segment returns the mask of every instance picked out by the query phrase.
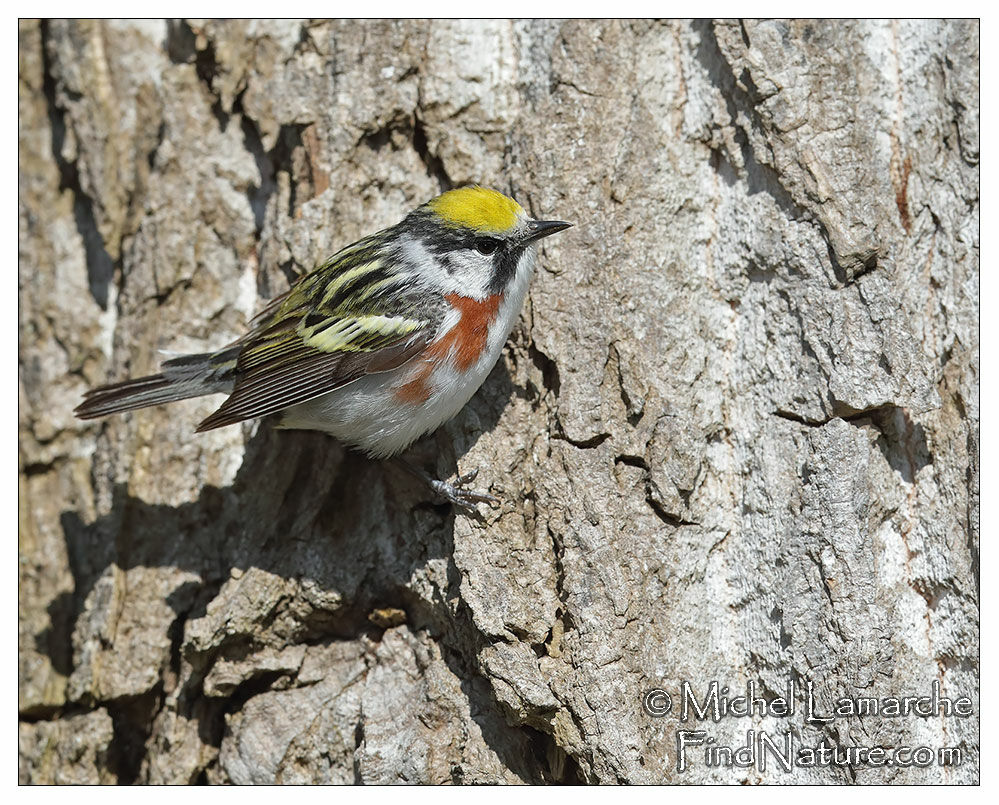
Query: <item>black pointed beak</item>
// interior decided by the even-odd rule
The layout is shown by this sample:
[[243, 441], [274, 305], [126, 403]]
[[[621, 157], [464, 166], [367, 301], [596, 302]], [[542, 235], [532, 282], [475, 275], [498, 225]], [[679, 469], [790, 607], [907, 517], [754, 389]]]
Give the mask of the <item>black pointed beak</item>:
[[524, 240], [524, 243], [529, 243], [554, 234], [574, 225], [563, 221], [532, 221], [528, 222], [528, 233]]

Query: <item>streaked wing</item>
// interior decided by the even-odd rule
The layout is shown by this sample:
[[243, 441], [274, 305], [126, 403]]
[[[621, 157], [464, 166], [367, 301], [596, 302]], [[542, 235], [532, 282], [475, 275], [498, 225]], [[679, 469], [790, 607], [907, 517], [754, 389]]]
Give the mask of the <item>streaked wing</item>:
[[433, 317], [406, 304], [404, 290], [407, 276], [385, 266], [370, 238], [346, 249], [300, 280], [287, 294], [273, 301], [254, 319], [252, 331], [238, 341], [239, 351], [234, 367], [235, 389], [222, 406], [198, 426], [198, 432], [273, 413], [337, 389], [366, 374], [387, 371], [405, 363], [425, 348], [433, 334]]

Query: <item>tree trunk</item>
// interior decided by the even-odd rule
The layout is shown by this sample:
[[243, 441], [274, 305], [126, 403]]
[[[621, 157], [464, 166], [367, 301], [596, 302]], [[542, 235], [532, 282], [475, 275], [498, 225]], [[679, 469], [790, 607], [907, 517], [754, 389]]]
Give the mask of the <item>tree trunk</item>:
[[[19, 26], [20, 780], [35, 782], [977, 782], [978, 770], [979, 29], [977, 22], [25, 22]], [[87, 387], [155, 370], [164, 352], [206, 352], [239, 337], [255, 310], [324, 257], [450, 187], [471, 181], [509, 192], [534, 214], [577, 224], [545, 245], [526, 307], [500, 362], [471, 404], [416, 452], [441, 477], [479, 467], [477, 486], [503, 498], [501, 507], [458, 517], [392, 464], [369, 461], [317, 433], [273, 431], [266, 421], [193, 434], [221, 398], [203, 398], [87, 423], [71, 414]], [[850, 716], [849, 701], [933, 694], [968, 714]], [[808, 750], [829, 747], [928, 747], [910, 762], [807, 763]], [[765, 737], [795, 754], [789, 771], [771, 751], [740, 767], [724, 751]], [[691, 703], [710, 707], [713, 680], [719, 703], [748, 693], [771, 703], [698, 719]]]

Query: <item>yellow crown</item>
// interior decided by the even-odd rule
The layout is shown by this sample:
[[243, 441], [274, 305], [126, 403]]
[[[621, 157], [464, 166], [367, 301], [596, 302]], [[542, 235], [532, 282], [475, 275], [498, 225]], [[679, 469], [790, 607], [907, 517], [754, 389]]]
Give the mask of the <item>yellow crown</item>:
[[467, 227], [480, 232], [496, 234], [506, 232], [513, 228], [524, 211], [516, 201], [492, 189], [476, 186], [451, 190], [429, 201], [426, 206], [435, 212], [446, 225]]

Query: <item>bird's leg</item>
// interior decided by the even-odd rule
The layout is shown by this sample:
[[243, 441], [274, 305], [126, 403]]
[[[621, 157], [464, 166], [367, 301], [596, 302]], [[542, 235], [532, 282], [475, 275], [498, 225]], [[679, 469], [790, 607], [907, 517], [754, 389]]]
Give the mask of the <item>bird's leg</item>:
[[424, 482], [436, 496], [471, 514], [476, 511], [475, 506], [479, 503], [487, 503], [491, 505], [496, 505], [500, 503], [499, 499], [489, 494], [463, 488], [467, 484], [472, 482], [478, 475], [479, 470], [475, 469], [467, 473], [458, 475], [453, 485], [444, 481], [436, 479], [424, 471], [403, 458], [397, 456], [396, 460], [409, 472]]

